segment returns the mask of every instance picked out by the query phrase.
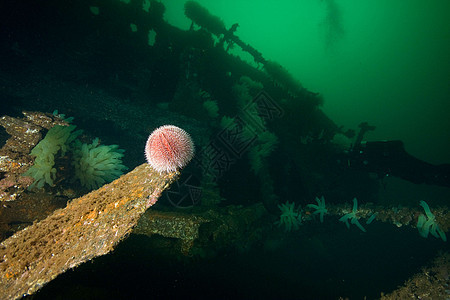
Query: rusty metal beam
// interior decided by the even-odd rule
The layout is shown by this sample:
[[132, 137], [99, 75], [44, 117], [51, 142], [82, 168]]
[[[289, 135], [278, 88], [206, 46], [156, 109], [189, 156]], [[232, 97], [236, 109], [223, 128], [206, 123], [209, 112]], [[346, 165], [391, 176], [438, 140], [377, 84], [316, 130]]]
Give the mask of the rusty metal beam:
[[82, 197], [72, 200], [65, 208], [57, 210], [45, 219], [30, 226], [8, 238], [0, 244], [0, 299], [16, 299], [26, 295], [31, 295], [60, 274], [98, 256], [106, 254], [112, 250], [123, 239], [129, 234], [141, 215], [156, 202], [162, 191], [168, 187], [178, 176], [178, 172], [167, 173], [162, 175], [156, 172], [147, 164], [143, 164], [109, 184]]

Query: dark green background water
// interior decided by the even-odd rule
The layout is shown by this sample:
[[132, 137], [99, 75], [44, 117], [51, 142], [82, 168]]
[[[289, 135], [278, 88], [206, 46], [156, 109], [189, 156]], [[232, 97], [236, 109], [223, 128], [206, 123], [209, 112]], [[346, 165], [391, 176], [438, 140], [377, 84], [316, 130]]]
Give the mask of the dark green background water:
[[[404, 140], [407, 152], [433, 163], [444, 163], [450, 161], [450, 24], [449, 20], [450, 2], [446, 0], [421, 1], [417, 0], [402, 1], [378, 0], [359, 1], [347, 0], [323, 0], [281, 1], [271, 0], [257, 1], [202, 0], [197, 1], [215, 15], [221, 17], [228, 27], [235, 23], [240, 25], [236, 33], [245, 41], [260, 51], [266, 59], [277, 61], [291, 72], [308, 89], [321, 93], [325, 100], [323, 109], [334, 121], [347, 127], [354, 128], [363, 120], [378, 127], [376, 131], [366, 136], [369, 140], [392, 139]], [[184, 0], [167, 0], [163, 2], [166, 7], [166, 20], [181, 28], [188, 29], [191, 23], [184, 15]]]

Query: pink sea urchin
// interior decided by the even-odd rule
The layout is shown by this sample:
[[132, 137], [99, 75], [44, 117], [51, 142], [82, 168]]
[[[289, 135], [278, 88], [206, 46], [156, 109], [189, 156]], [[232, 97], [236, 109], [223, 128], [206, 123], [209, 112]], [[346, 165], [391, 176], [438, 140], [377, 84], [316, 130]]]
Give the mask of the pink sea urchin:
[[182, 129], [173, 125], [165, 125], [158, 128], [152, 132], [147, 141], [145, 149], [146, 159], [152, 168], [161, 173], [174, 171], [187, 165], [194, 155], [194, 144], [189, 134]]

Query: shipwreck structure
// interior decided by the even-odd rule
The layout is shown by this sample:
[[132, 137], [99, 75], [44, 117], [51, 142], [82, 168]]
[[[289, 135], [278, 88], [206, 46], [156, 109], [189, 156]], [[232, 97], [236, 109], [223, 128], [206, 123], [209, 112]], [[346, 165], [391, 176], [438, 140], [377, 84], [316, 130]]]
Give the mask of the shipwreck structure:
[[178, 176], [176, 171], [163, 176], [153, 171], [147, 164], [143, 164], [127, 174], [105, 186], [80, 198], [72, 200], [65, 208], [57, 210], [45, 219], [32, 225], [8, 238], [0, 244], [0, 294], [2, 299], [16, 299], [26, 295], [32, 294], [61, 273], [82, 263], [112, 251], [117, 244], [129, 234], [143, 213], [156, 202], [160, 194]]

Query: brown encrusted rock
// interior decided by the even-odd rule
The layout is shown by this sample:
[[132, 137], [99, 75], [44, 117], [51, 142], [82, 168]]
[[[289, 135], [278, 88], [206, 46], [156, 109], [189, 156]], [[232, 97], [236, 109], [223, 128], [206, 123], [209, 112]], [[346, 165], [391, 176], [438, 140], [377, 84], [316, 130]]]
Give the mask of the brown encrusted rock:
[[8, 116], [4, 116], [0, 117], [0, 126], [4, 127], [7, 133], [11, 136], [1, 150], [0, 155], [5, 155], [6, 152], [12, 152], [22, 154], [29, 154], [34, 146], [41, 140], [42, 136], [41, 132], [44, 128], [48, 130], [49, 129], [56, 125], [66, 126], [70, 125], [67, 122], [56, 116], [47, 113], [27, 111], [23, 111], [24, 118], [16, 118]]
[[21, 119], [15, 118], [8, 116], [4, 116], [0, 118], [0, 125], [5, 128], [7, 133], [11, 135], [11, 138], [9, 138], [3, 148], [4, 151], [10, 151], [24, 154], [28, 154], [34, 146], [38, 143], [41, 138], [41, 132], [42, 128], [32, 123], [25, 121]]
[[31, 151], [43, 137], [42, 131], [49, 129], [56, 125], [68, 126], [69, 124], [59, 117], [48, 113], [23, 111], [25, 117], [21, 118], [6, 116], [0, 117], [0, 126], [4, 127], [6, 131], [10, 136], [0, 150], [0, 201], [12, 201], [17, 200], [26, 188], [33, 183], [32, 178], [21, 176], [33, 162], [33, 158], [29, 155]]
[[381, 293], [381, 300], [412, 299], [448, 299], [449, 292], [448, 287], [450, 283], [449, 273], [450, 271], [450, 253], [439, 253], [437, 257], [433, 261], [430, 266], [425, 267], [405, 282], [403, 286], [399, 287], [394, 291], [388, 294]]

